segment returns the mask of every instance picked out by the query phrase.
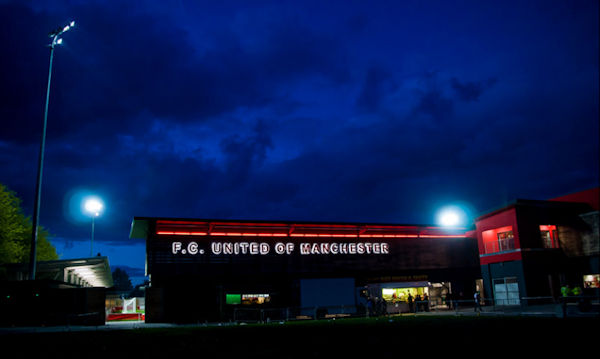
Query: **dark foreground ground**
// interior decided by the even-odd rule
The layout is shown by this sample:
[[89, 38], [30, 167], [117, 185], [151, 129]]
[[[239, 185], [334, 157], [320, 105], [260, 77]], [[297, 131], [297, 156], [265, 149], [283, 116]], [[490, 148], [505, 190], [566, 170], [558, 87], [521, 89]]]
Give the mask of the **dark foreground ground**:
[[430, 317], [402, 317], [332, 320], [248, 325], [183, 327], [36, 333], [5, 333], [0, 336], [0, 344], [4, 354], [17, 353], [21, 357], [42, 356], [48, 358], [62, 358], [159, 357], [170, 359], [182, 354], [200, 358], [253, 358], [264, 357], [291, 358], [321, 357], [334, 358], [414, 358], [436, 356], [467, 358], [506, 355], [551, 355], [555, 357], [563, 353], [578, 353], [586, 356], [597, 352], [600, 341], [600, 320], [596, 318], [481, 317]]

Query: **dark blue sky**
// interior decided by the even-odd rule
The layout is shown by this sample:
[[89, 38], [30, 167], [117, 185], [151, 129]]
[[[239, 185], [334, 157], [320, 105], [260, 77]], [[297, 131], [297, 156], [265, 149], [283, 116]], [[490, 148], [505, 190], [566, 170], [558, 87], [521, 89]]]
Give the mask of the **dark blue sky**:
[[404, 223], [433, 224], [438, 208], [460, 202], [473, 217], [518, 198], [545, 199], [596, 186], [599, 181], [599, 78], [598, 1], [543, 1], [372, 1], [262, 1], [258, 2], [140, 1], [0, 1], [1, 78], [0, 181], [21, 196], [26, 213], [31, 215], [49, 57], [47, 32], [74, 19], [77, 27], [64, 35], [64, 45], [55, 52], [40, 221], [55, 236], [53, 242], [64, 259], [89, 255], [90, 220], [82, 215], [79, 206], [83, 194], [94, 193], [104, 198], [106, 210], [96, 223], [96, 250], [108, 255], [112, 266], [127, 266], [135, 278], [144, 265], [144, 244], [127, 238], [133, 216], [197, 217], [202, 218]]

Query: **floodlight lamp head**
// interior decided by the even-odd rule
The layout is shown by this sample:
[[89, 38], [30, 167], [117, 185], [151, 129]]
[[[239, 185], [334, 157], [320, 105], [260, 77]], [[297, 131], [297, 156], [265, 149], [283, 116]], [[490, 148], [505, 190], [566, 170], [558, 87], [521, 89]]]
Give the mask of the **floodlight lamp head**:
[[56, 37], [67, 31], [68, 31], [73, 27], [75, 26], [75, 21], [71, 21], [69, 24], [63, 27], [60, 27], [52, 31], [47, 35], [50, 37]]
[[104, 207], [102, 202], [97, 198], [92, 197], [86, 200], [84, 206], [86, 211], [91, 215], [95, 217], [97, 217]]
[[52, 31], [48, 34], [48, 37], [53, 38], [51, 37], [55, 37], [59, 35], [63, 32], [63, 28], [58, 28]]

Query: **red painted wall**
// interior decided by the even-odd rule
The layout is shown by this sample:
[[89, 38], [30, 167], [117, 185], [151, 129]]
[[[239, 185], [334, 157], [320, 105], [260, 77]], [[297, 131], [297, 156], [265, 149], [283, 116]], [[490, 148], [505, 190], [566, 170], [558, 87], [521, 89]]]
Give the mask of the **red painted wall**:
[[550, 201], [573, 202], [581, 202], [589, 204], [594, 210], [600, 210], [600, 187], [596, 187], [588, 190], [574, 193], [556, 198], [550, 199]]
[[[495, 213], [486, 217], [479, 219], [476, 223], [478, 247], [480, 256], [485, 254], [485, 247], [482, 233], [485, 231], [497, 229], [503, 227], [511, 226], [513, 232], [515, 249], [521, 248], [520, 244], [516, 213], [516, 209], [513, 207]], [[480, 264], [485, 264], [502, 262], [510, 260], [521, 260], [522, 258], [520, 252], [513, 252], [509, 253], [504, 253], [487, 255], [484, 257], [480, 257]]]

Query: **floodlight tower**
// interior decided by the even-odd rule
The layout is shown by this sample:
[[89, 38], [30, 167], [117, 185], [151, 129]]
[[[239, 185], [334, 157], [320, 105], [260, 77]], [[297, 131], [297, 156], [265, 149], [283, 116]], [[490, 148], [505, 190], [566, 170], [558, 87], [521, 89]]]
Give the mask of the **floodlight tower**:
[[75, 26], [75, 22], [71, 21], [68, 25], [50, 32], [48, 35], [51, 39], [51, 43], [47, 45], [50, 49], [50, 59], [45, 106], [43, 127], [38, 164], [38, 171], [36, 185], [36, 192], [34, 206], [30, 252], [29, 275], [29, 280], [35, 280], [36, 272], [36, 259], [39, 219], [39, 215], [41, 199], [41, 192], [43, 168], [45, 145], [47, 122], [50, 88], [53, 60], [54, 49], [56, 45], [62, 44], [62, 39], [60, 36]]

